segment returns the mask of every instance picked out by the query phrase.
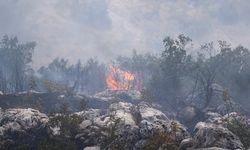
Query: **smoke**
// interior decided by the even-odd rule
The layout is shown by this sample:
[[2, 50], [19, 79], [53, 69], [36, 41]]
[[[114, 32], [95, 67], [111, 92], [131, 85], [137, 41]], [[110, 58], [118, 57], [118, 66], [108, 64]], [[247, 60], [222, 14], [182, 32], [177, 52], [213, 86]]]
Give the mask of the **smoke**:
[[201, 43], [207, 41], [220, 39], [230, 41], [232, 44], [239, 43], [249, 47], [250, 45], [248, 38], [250, 31], [249, 27], [250, 21], [247, 16], [250, 9], [250, 3], [247, 1], [224, 0], [220, 1], [213, 0], [205, 1], [192, 1], [152, 0], [55, 0], [0, 0], [0, 35], [6, 34], [17, 35], [21, 41], [36, 41], [38, 44], [35, 52], [34, 63], [34, 67], [38, 67], [46, 64], [56, 57], [63, 57], [68, 59], [72, 62], [76, 62], [77, 59], [86, 60], [90, 57], [96, 57], [101, 60], [108, 61], [114, 58], [118, 55], [130, 55], [135, 48], [138, 52], [151, 52], [156, 53], [162, 50], [162, 40], [166, 35], [175, 36], [182, 33], [188, 35], [195, 41]]

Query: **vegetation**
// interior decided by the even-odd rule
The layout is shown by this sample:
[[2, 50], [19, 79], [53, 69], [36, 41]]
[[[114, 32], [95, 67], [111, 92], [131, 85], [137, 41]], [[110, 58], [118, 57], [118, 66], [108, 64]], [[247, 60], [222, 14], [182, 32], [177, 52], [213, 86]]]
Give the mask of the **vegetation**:
[[135, 106], [131, 108], [131, 113], [134, 121], [136, 125], [139, 125], [142, 120], [142, 116], [138, 107], [139, 106]]
[[232, 109], [232, 104], [230, 96], [227, 90], [223, 90], [223, 97], [224, 105], [226, 109], [226, 113], [228, 116], [229, 119], [229, 114], [231, 110], [232, 112], [233, 107]]
[[[54, 90], [58, 91], [63, 90], [71, 93], [73, 92], [84, 91], [88, 93], [92, 94], [98, 91], [102, 91], [105, 87], [105, 69], [104, 65], [98, 63], [98, 61], [90, 58], [84, 66], [81, 62], [82, 61], [78, 61], [78, 63], [74, 65], [70, 65], [67, 60], [63, 59], [56, 58], [56, 59], [48, 65], [48, 67], [42, 67], [37, 71], [43, 76], [39, 79], [46, 81], [45, 84], [46, 89], [48, 89], [51, 93]], [[44, 85], [41, 85], [41, 90], [43, 89]], [[62, 89], [59, 88], [61, 87]]]
[[[191, 38], [181, 35], [174, 39], [168, 37], [163, 40], [165, 49], [162, 53], [161, 57], [157, 58], [158, 69], [154, 69], [150, 79], [145, 86], [145, 89], [143, 93], [144, 99], [151, 101], [153, 100], [158, 102], [170, 110], [175, 111], [181, 103], [190, 103], [196, 106], [196, 107], [205, 109], [209, 107], [216, 107], [220, 104], [223, 104], [223, 97], [220, 96], [225, 88], [230, 95], [236, 99], [233, 99], [237, 102], [246, 104], [246, 100], [250, 89], [248, 86], [250, 80], [248, 80], [250, 72], [249, 65], [250, 67], [250, 55], [249, 50], [241, 46], [233, 48], [226, 41], [218, 41], [217, 45], [212, 42], [201, 45], [201, 46], [196, 54], [188, 53], [192, 47]], [[218, 49], [214, 47], [218, 45]]]
[[149, 140], [148, 140], [144, 146], [144, 148], [145, 150], [160, 149], [158, 148], [169, 150], [167, 149], [176, 150], [178, 149], [178, 144], [176, 140], [176, 133], [178, 129], [178, 126], [176, 122], [174, 121], [172, 121], [170, 127], [170, 131], [164, 131], [160, 130], [160, 129], [154, 132], [153, 136], [151, 136]]
[[17, 37], [10, 37], [5, 34], [0, 42], [0, 90], [4, 93], [14, 93], [23, 91], [28, 90], [34, 90], [50, 92], [55, 92], [62, 91], [66, 92], [70, 91], [72, 94], [72, 91], [78, 92], [79, 91], [83, 91], [87, 92], [91, 94], [97, 91], [102, 91], [105, 87], [105, 66], [101, 64], [95, 59], [89, 59], [84, 66], [80, 60], [74, 65], [70, 65], [66, 59], [61, 59], [57, 58], [52, 61], [48, 66], [49, 67], [42, 66], [37, 72], [39, 76], [35, 75], [36, 71], [31, 67], [32, 59], [36, 43], [34, 42], [20, 43]]
[[64, 149], [77, 150], [77, 147], [75, 143], [69, 140], [63, 141], [52, 139], [51, 140], [48, 136], [48, 138], [46, 138], [42, 140], [38, 143], [37, 149], [40, 150], [60, 150]]
[[[143, 86], [141, 89], [142, 99], [151, 103], [155, 101], [168, 111], [177, 112], [179, 106], [187, 105], [191, 105], [198, 109], [207, 109], [213, 107], [217, 107], [221, 104], [225, 106], [227, 115], [231, 112], [234, 103], [238, 103], [243, 104], [246, 108], [250, 106], [247, 101], [250, 95], [250, 53], [248, 49], [240, 45], [236, 47], [232, 47], [228, 42], [219, 40], [217, 43], [210, 42], [203, 44], [199, 47], [194, 47], [191, 37], [180, 35], [176, 38], [166, 37], [163, 41], [164, 48], [160, 55], [146, 54], [139, 54], [134, 50], [131, 57], [120, 56], [113, 62], [120, 68], [133, 73], [139, 78]], [[75, 64], [70, 64], [67, 59], [57, 58], [46, 66], [43, 66], [36, 71], [31, 67], [32, 59], [36, 43], [32, 42], [23, 43], [19, 42], [17, 37], [11, 37], [4, 35], [0, 43], [0, 90], [4, 93], [16, 93], [24, 91], [30, 91], [29, 95], [20, 99], [24, 102], [31, 102], [36, 105], [37, 109], [42, 110], [43, 100], [39, 98], [35, 102], [31, 91], [34, 90], [51, 93], [59, 93], [66, 97], [62, 102], [59, 109], [64, 115], [55, 117], [51, 123], [54, 124], [61, 122], [62, 131], [62, 135], [71, 136], [76, 133], [79, 118], [67, 115], [70, 109], [66, 98], [73, 97], [74, 93], [81, 92], [91, 94], [104, 90], [107, 87], [105, 83], [107, 68], [104, 64], [99, 63], [96, 59], [90, 59], [84, 64], [80, 60]], [[172, 134], [177, 131], [173, 130], [173, 133], [155, 132], [153, 137], [147, 144], [149, 148], [156, 148], [155, 146], [164, 145], [176, 147]], [[237, 120], [234, 120], [227, 123], [230, 130], [240, 137], [245, 146], [249, 146], [249, 131], [249, 127]], [[115, 131], [120, 121], [120, 119], [110, 118], [114, 119], [112, 124], [104, 130], [108, 133], [106, 143], [111, 144], [113, 140], [117, 138]], [[83, 99], [79, 103], [79, 107], [82, 111], [87, 109], [87, 102]], [[141, 121], [141, 117], [135, 110], [133, 116], [137, 125]], [[118, 100], [118, 98], [113, 99]]]
[[8, 35], [4, 35], [1, 41], [0, 42], [0, 90], [6, 93], [20, 92], [28, 88], [28, 84], [30, 76], [32, 76], [34, 72], [30, 65], [31, 61], [32, 63], [32, 58], [34, 50], [36, 44], [35, 42], [21, 43], [19, 42], [17, 37], [9, 37]]
[[250, 138], [249, 140], [250, 134], [250, 126], [246, 121], [246, 120], [239, 119], [235, 118], [232, 118], [227, 125], [228, 129], [234, 133], [236, 135], [237, 135], [244, 146], [244, 147], [249, 148], [250, 146]]
[[[112, 149], [123, 149], [124, 145], [118, 144], [120, 143], [115, 144], [113, 143], [118, 137], [117, 133], [116, 135], [116, 131], [119, 127], [119, 123], [120, 124], [122, 120], [120, 118], [116, 118], [115, 115], [116, 112], [111, 112], [109, 118], [110, 116], [110, 124], [105, 127], [102, 128], [102, 132], [103, 131], [107, 133], [107, 135], [104, 141], [101, 146], [103, 148], [108, 148], [108, 147]], [[124, 142], [123, 144], [125, 144]]]
[[80, 110], [82, 111], [88, 109], [88, 105], [87, 100], [83, 99], [80, 101], [79, 107], [80, 105]]
[[67, 114], [65, 115], [56, 115], [52, 118], [50, 120], [49, 124], [53, 127], [60, 127], [60, 136], [65, 137], [73, 137], [77, 134], [79, 129], [79, 125], [83, 120], [84, 119], [77, 115], [73, 115]]
[[70, 111], [69, 106], [70, 108], [70, 104], [69, 103], [65, 98], [61, 103], [60, 105], [59, 112], [63, 114], [68, 114]]
[[[223, 91], [217, 87], [227, 90], [231, 97], [235, 97], [235, 101], [246, 104], [244, 103], [249, 96], [250, 84], [250, 55], [249, 50], [240, 45], [232, 49], [230, 44], [225, 41], [218, 41], [218, 43], [209, 42], [201, 45], [200, 48], [193, 48], [192, 39], [184, 35], [180, 35], [176, 38], [166, 37], [163, 41], [164, 48], [160, 56], [154, 55], [149, 53], [145, 54], [139, 54], [134, 50], [131, 57], [119, 56], [114, 62], [118, 67], [136, 74], [143, 86], [142, 91], [142, 98], [150, 102], [156, 101], [169, 110], [173, 110], [182, 103], [191, 103], [198, 108], [205, 108], [217, 106], [218, 99], [224, 98], [219, 96]], [[42, 66], [37, 72], [32, 69], [30, 65], [32, 61], [33, 52], [35, 47], [35, 42], [19, 43], [17, 37], [11, 37], [4, 35], [0, 44], [0, 65], [0, 90], [6, 93], [13, 93], [28, 90], [35, 90], [49, 92], [60, 92], [70, 96], [77, 92], [83, 92], [91, 94], [104, 90], [106, 88], [105, 79], [107, 70], [104, 64], [100, 64], [96, 59], [89, 59], [84, 65], [80, 60], [75, 64], [70, 64], [67, 59], [56, 58], [47, 66]]]

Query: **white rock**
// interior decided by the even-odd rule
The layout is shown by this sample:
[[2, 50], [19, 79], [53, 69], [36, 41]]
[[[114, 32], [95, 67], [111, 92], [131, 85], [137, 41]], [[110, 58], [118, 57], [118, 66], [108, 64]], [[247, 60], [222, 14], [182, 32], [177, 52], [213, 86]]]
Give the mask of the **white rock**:
[[141, 114], [143, 120], [144, 119], [148, 121], [153, 122], [158, 120], [162, 120], [169, 121], [168, 117], [162, 112], [154, 108], [150, 107], [147, 103], [143, 102], [139, 103], [139, 110]]
[[75, 113], [77, 115], [87, 117], [87, 119], [91, 119], [101, 116], [101, 111], [103, 110], [97, 109], [89, 109], [87, 110]]
[[55, 135], [60, 135], [60, 127], [58, 126], [54, 126], [56, 127], [50, 127], [51, 132], [52, 130], [52, 135], [57, 136]]
[[195, 146], [196, 148], [211, 147], [216, 146], [220, 148], [237, 149], [243, 149], [243, 145], [239, 139], [239, 138], [226, 128], [225, 128], [221, 125], [212, 124], [212, 123], [199, 122], [195, 127], [195, 133], [194, 140]]
[[90, 147], [85, 147], [84, 150], [100, 150], [100, 147], [98, 146], [94, 146]]
[[113, 115], [115, 115], [116, 118], [120, 118], [121, 120], [125, 122], [125, 124], [135, 125], [135, 123], [133, 119], [133, 117], [130, 111], [131, 111], [131, 107], [134, 106], [130, 103], [122, 102], [118, 102], [120, 103], [115, 103], [111, 105], [109, 109]]
[[84, 129], [93, 124], [92, 123], [90, 120], [86, 120], [82, 121], [82, 122], [79, 126], [80, 129]]
[[105, 91], [98, 93], [94, 96], [94, 97], [107, 100], [111, 100], [118, 97], [125, 101], [125, 103], [127, 99], [122, 97], [123, 95], [130, 99], [131, 100], [140, 100], [141, 96], [141, 93], [139, 91], [133, 90], [105, 90]]
[[59, 95], [58, 98], [62, 98], [61, 99], [66, 97], [64, 96], [66, 95]]
[[182, 150], [187, 150], [185, 149], [189, 148], [193, 147], [194, 143], [192, 138], [188, 138], [186, 139], [185, 139], [181, 141], [179, 149]]
[[23, 129], [28, 129], [37, 127], [37, 125], [46, 124], [48, 122], [48, 118], [47, 115], [44, 114], [39, 112], [40, 111], [33, 109], [29, 108], [27, 109], [8, 109], [2, 114], [1, 119], [0, 121], [4, 119], [8, 122], [15, 122], [21, 125]]

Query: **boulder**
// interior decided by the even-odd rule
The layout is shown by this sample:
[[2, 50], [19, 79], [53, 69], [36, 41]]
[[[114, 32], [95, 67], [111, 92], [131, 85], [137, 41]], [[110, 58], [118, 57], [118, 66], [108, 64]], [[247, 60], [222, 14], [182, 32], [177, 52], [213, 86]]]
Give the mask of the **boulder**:
[[0, 144], [0, 149], [15, 149], [29, 147], [29, 149], [34, 149], [36, 146], [38, 141], [46, 135], [46, 128], [49, 118], [44, 114], [36, 110], [28, 108], [29, 109], [9, 109], [0, 112]]
[[220, 125], [213, 124], [211, 123], [199, 122], [195, 127], [194, 132], [195, 130], [194, 141], [194, 147], [197, 148], [202, 148], [215, 147], [229, 149], [244, 149], [242, 144], [238, 137], [226, 128]]
[[47, 123], [49, 119], [46, 114], [41, 113], [37, 110], [29, 108], [27, 109], [8, 109], [2, 112], [0, 112], [0, 125], [1, 123], [2, 127], [5, 127], [5, 130], [11, 129], [16, 131], [16, 130], [20, 129], [24, 129], [25, 130], [37, 128], [44, 127]]
[[179, 147], [180, 150], [185, 150], [189, 148], [192, 148], [194, 146], [194, 142], [192, 138], [189, 138], [182, 140]]
[[83, 122], [79, 125], [80, 127], [80, 129], [84, 129], [92, 125], [92, 121], [88, 120], [86, 120], [82, 121]]
[[86, 147], [82, 150], [100, 150], [100, 146], [92, 146], [90, 147]]
[[141, 102], [138, 104], [139, 110], [141, 114], [142, 119], [146, 120], [150, 122], [153, 122], [159, 120], [163, 120], [167, 122], [169, 122], [169, 120], [167, 116], [162, 112], [161, 111], [154, 108], [149, 105], [149, 104], [145, 102]]

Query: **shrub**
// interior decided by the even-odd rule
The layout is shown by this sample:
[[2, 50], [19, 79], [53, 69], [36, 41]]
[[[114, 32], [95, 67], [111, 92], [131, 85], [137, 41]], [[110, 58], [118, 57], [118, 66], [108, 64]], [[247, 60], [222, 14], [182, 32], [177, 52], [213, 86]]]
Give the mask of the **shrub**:
[[46, 138], [48, 139], [44, 139], [39, 142], [37, 148], [39, 150], [65, 150], [63, 149], [68, 150], [74, 150], [79, 149], [75, 146], [77, 145], [73, 142], [74, 141], [63, 139], [58, 140], [60, 139], [54, 139]]
[[172, 121], [170, 125], [170, 130], [168, 131], [161, 130], [159, 129], [155, 131], [152, 137], [148, 140], [144, 146], [144, 149], [147, 150], [158, 149], [160, 148], [165, 149], [176, 150], [178, 149], [178, 145], [176, 141], [176, 133], [178, 129], [179, 128], [177, 123], [174, 121]]
[[116, 141], [118, 137], [118, 134], [117, 136], [116, 131], [119, 127], [119, 124], [120, 126], [122, 120], [120, 118], [116, 118], [115, 114], [117, 113], [114, 110], [112, 113], [111, 111], [109, 118], [110, 116], [110, 125], [108, 125], [102, 128], [101, 130], [106, 133], [107, 133], [106, 137], [104, 141], [101, 145], [102, 148], [104, 149], [108, 148], [115, 149], [120, 149], [120, 150], [124, 149], [124, 145], [125, 143], [122, 144], [117, 141]]
[[80, 102], [80, 105], [79, 106], [81, 111], [88, 109], [88, 104], [86, 100], [84, 99], [83, 98]]
[[228, 129], [236, 135], [238, 136], [243, 145], [247, 148], [249, 148], [250, 146], [250, 125], [245, 121], [247, 120], [234, 118], [232, 120], [228, 121]]
[[178, 148], [178, 147], [174, 138], [172, 134], [164, 132], [165, 131], [157, 130], [153, 135], [146, 143], [147, 144], [145, 144], [143, 149], [147, 150], [151, 150], [155, 149], [156, 150], [160, 148], [165, 149], [177, 150]]
[[83, 118], [79, 116], [74, 114], [75, 115], [71, 115], [68, 114], [64, 115], [60, 115], [54, 116], [54, 117], [50, 119], [49, 123], [52, 127], [57, 126], [61, 127], [60, 128], [60, 136], [64, 137], [68, 137], [70, 138], [75, 136], [78, 132], [79, 128], [79, 124], [82, 122]]
[[134, 121], [136, 125], [139, 125], [142, 120], [142, 116], [138, 107], [139, 106], [133, 106], [131, 109], [131, 113]]

